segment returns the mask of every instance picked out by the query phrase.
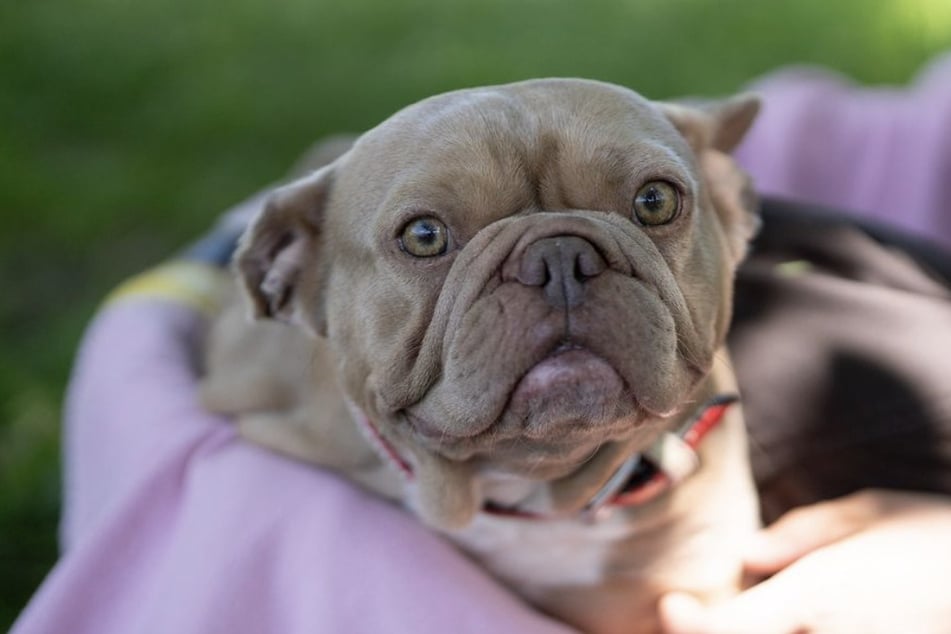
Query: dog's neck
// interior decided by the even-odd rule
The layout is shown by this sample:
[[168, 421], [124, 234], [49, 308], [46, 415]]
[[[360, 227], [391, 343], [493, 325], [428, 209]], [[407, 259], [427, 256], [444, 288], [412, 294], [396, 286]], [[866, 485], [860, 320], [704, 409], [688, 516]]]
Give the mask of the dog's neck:
[[[572, 508], [558, 508], [557, 497], [552, 495], [553, 483], [539, 483], [522, 480], [521, 485], [495, 478], [496, 487], [487, 487], [485, 512], [519, 518], [541, 520], [578, 518], [587, 521], [596, 521], [618, 509], [646, 504], [689, 477], [700, 467], [700, 446], [707, 434], [717, 428], [729, 409], [739, 400], [735, 394], [718, 394], [702, 404], [669, 431], [665, 432], [645, 450], [632, 452], [593, 492], [581, 498], [581, 508], [576, 501]], [[511, 502], [512, 498], [522, 498]]]
[[[637, 447], [631, 442], [613, 442], [605, 445], [593, 457], [573, 473], [554, 481], [540, 481], [489, 471], [475, 474], [484, 504], [483, 511], [490, 514], [526, 519], [580, 519], [593, 522], [617, 509], [645, 504], [691, 476], [699, 467], [704, 453], [702, 443], [708, 433], [716, 429], [738, 399], [732, 369], [725, 351], [721, 350], [716, 357], [715, 365], [709, 376], [697, 387], [685, 407], [674, 417], [664, 423], [666, 431], [646, 447]], [[414, 485], [413, 463], [385, 437], [377, 426], [356, 406], [351, 403], [351, 411], [364, 436], [390, 470], [399, 473], [409, 489]]]

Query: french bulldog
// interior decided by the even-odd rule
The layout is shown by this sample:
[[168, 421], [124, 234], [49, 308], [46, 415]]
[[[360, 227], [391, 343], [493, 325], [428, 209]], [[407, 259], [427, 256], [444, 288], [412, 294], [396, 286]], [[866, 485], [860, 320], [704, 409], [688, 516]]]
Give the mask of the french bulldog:
[[424, 523], [442, 532], [534, 606], [586, 632], [604, 634], [660, 631], [657, 598], [675, 589], [712, 601], [738, 591], [741, 577], [740, 548], [759, 523], [740, 407], [724, 341], [730, 320], [734, 272], [759, 224], [750, 182], [729, 156], [755, 118], [759, 100], [749, 95], [693, 104], [654, 102], [617, 85], [578, 79], [548, 79], [446, 93], [409, 106], [358, 138], [337, 160], [275, 191], [246, 233], [234, 260], [240, 287], [258, 321], [248, 320], [240, 301], [231, 302], [210, 332], [202, 394], [210, 410], [234, 415], [241, 434], [254, 443], [332, 469], [412, 510]]

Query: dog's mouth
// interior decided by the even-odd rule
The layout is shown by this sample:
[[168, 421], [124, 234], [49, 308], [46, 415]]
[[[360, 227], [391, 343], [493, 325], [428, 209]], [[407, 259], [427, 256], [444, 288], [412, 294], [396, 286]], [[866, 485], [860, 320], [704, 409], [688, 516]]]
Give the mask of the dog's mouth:
[[491, 425], [473, 435], [455, 434], [411, 410], [404, 411], [406, 419], [426, 446], [452, 459], [478, 458], [480, 462], [507, 471], [520, 472], [528, 464], [537, 476], [542, 471], [558, 474], [571, 469], [588, 458], [604, 443], [630, 434], [639, 419], [638, 406], [627, 384], [615, 367], [603, 356], [586, 347], [573, 343], [560, 343], [526, 370], [516, 381], [499, 416]]
[[614, 367], [601, 356], [583, 347], [572, 344], [561, 344], [554, 351], [532, 367], [522, 376], [513, 389], [503, 416], [510, 424], [521, 422], [523, 431], [528, 438], [546, 439], [553, 433], [569, 431], [579, 426], [587, 427], [617, 416], [616, 405], [622, 400], [626, 390], [625, 383]]

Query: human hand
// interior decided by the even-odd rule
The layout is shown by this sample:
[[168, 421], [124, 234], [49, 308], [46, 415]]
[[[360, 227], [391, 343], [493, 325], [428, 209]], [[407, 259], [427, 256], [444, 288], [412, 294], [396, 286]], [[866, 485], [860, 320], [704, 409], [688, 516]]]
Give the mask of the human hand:
[[711, 606], [702, 606], [695, 598], [681, 593], [671, 593], [661, 600], [660, 611], [666, 634], [866, 634], [884, 633], [947, 634], [951, 629], [951, 596], [945, 584], [951, 568], [951, 498], [920, 493], [868, 490], [842, 498], [793, 510], [762, 531], [748, 550], [744, 568], [753, 575], [772, 576], [730, 600]]

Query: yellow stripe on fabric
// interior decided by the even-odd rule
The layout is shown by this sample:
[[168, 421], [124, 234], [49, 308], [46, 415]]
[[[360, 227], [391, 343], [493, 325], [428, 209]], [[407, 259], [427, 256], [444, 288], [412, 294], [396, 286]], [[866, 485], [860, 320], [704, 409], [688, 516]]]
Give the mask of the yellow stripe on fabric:
[[184, 305], [210, 316], [218, 311], [231, 278], [229, 273], [219, 267], [198, 262], [179, 260], [175, 260], [160, 265], [133, 277], [122, 283], [108, 295], [104, 302], [106, 306], [122, 302], [143, 299], [161, 299]]
[[775, 271], [779, 276], [786, 277], [798, 277], [812, 271], [813, 267], [811, 262], [804, 260], [793, 260], [779, 263], [775, 265]]

